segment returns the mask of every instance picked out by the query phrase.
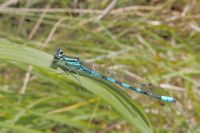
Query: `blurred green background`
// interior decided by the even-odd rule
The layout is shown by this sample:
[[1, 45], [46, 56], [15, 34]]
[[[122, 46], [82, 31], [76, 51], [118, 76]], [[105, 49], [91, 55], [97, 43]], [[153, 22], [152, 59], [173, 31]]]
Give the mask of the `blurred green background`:
[[[67, 55], [79, 57], [87, 63], [92, 64], [94, 68], [101, 72], [132, 84], [131, 79], [137, 79], [146, 81], [155, 84], [157, 91], [165, 95], [169, 95], [177, 98], [177, 103], [173, 104], [155, 101], [144, 96], [140, 96], [127, 92], [127, 97], [131, 97], [140, 106], [147, 116], [152, 125], [154, 132], [164, 133], [177, 132], [195, 133], [200, 132], [200, 108], [199, 104], [200, 100], [200, 56], [199, 52], [200, 48], [200, 0], [91, 0], [0, 0], [0, 43], [9, 42], [10, 45], [17, 44], [35, 48], [53, 55], [56, 48], [62, 48]], [[0, 132], [5, 133], [28, 132], [61, 133], [91, 133], [125, 133], [140, 132], [111, 107], [111, 105], [104, 101], [101, 97], [97, 96], [83, 88], [78, 84], [64, 78], [65, 74], [60, 74], [27, 64], [10, 61], [0, 60]]]

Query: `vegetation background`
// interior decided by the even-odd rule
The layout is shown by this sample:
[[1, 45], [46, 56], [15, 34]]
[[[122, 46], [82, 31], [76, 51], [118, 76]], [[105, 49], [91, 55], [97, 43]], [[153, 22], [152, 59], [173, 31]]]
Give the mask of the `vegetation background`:
[[[73, 56], [77, 56], [96, 67], [103, 73], [109, 72], [107, 74], [133, 84], [132, 79], [137, 79], [147, 81], [156, 85], [156, 89], [163, 94], [172, 96], [177, 98], [177, 103], [173, 104], [163, 103], [127, 92], [125, 97], [132, 97], [133, 105], [137, 104], [146, 115], [151, 123], [154, 132], [180, 132], [195, 133], [200, 132], [200, 108], [199, 104], [200, 90], [200, 56], [199, 52], [200, 48], [200, 0], [87, 0], [0, 0], [0, 45], [6, 44], [10, 46], [17, 44], [34, 48], [41, 50], [53, 55], [56, 48], [62, 48], [67, 55]], [[103, 133], [124, 133], [141, 132], [134, 125], [130, 123], [99, 96], [92, 93], [86, 89], [80, 87], [80, 84], [65, 79], [63, 74], [55, 74], [55, 72], [49, 71], [33, 65], [5, 60], [1, 60], [0, 67], [0, 133], [7, 133], [25, 132], [64, 133], [90, 132]]]

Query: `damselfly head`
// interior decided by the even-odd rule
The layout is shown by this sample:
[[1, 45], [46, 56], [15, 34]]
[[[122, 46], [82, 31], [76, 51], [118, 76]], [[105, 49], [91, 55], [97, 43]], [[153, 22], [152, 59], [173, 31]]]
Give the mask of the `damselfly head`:
[[53, 59], [52, 62], [54, 64], [59, 61], [59, 59], [63, 57], [63, 51], [61, 49], [57, 49]]
[[61, 49], [57, 49], [56, 51], [56, 55], [55, 53], [54, 58], [59, 59], [63, 56], [63, 51]]

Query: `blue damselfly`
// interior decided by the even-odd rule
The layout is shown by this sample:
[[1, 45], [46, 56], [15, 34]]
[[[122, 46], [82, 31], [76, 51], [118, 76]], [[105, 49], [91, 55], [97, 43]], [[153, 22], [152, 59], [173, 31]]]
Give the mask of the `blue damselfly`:
[[123, 87], [124, 88], [132, 90], [137, 93], [142, 94], [158, 99], [162, 101], [169, 102], [176, 102], [176, 99], [172, 97], [167, 96], [163, 96], [152, 92], [151, 91], [147, 91], [143, 88], [152, 87], [152, 84], [145, 84], [141, 82], [141, 83], [140, 87], [135, 87], [129, 84], [122, 82], [119, 81], [111, 77], [106, 76], [87, 67], [81, 62], [79, 58], [75, 57], [69, 56], [64, 55], [63, 51], [61, 49], [57, 49], [53, 59], [52, 62], [53, 64], [64, 63], [65, 66], [69, 68], [73, 68], [74, 70], [78, 70], [84, 72], [85, 72], [96, 77], [101, 78], [108, 81], [119, 85]]

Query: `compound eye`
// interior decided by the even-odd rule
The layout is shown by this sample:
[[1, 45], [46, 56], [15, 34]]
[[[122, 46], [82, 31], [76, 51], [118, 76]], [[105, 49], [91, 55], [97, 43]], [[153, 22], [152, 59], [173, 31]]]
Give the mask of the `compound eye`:
[[59, 54], [59, 58], [63, 56], [63, 51], [61, 50]]

